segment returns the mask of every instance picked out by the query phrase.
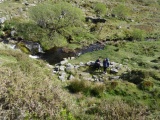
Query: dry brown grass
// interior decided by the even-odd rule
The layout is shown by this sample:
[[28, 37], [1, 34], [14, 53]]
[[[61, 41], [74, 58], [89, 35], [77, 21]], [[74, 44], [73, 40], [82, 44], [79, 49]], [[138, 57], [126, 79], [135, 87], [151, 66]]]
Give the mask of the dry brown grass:
[[[100, 119], [103, 115], [103, 119], [106, 120], [114, 120], [112, 119], [117, 120], [143, 120], [147, 119], [147, 116], [149, 112], [148, 113], [148, 108], [144, 106], [138, 105], [132, 106], [124, 102], [124, 101], [117, 98], [113, 99], [115, 100], [109, 101], [103, 101], [99, 104], [101, 105], [95, 106], [97, 107], [92, 108], [92, 113], [94, 110], [97, 111], [97, 115], [96, 119]], [[92, 114], [91, 112], [90, 114]]]
[[0, 52], [0, 54], [6, 55], [6, 58], [11, 56], [15, 58], [18, 62], [5, 62], [4, 60], [2, 66], [1, 64], [0, 73], [0, 119], [34, 119], [32, 118], [39, 119], [59, 119], [61, 118], [60, 113], [61, 113], [61, 109], [64, 107], [62, 103], [63, 103], [64, 96], [61, 96], [61, 94], [65, 94], [61, 86], [55, 76], [54, 78], [51, 73], [51, 69], [48, 68], [43, 61], [39, 60], [33, 60], [31, 59], [26, 55], [20, 52], [16, 51], [10, 51], [8, 50], [7, 52], [3, 51]]
[[1, 110], [0, 115], [1, 113], [1, 117], [6, 117], [6, 119], [16, 119], [20, 118], [23, 119], [27, 117], [30, 118], [34, 118], [32, 117], [44, 119], [48, 117], [51, 118], [55, 118], [59, 116], [61, 105], [61, 101], [57, 90], [58, 88], [57, 86], [53, 84], [53, 79], [49, 76], [39, 76], [34, 77], [34, 73], [26, 75], [18, 67], [14, 72], [11, 68], [7, 67], [3, 67], [0, 71], [1, 76], [0, 77], [0, 92]]

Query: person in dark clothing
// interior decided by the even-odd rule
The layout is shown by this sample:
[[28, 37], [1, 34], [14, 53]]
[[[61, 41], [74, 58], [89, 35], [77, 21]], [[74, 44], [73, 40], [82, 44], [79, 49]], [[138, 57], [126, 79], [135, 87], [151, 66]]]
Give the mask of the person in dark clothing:
[[97, 68], [99, 71], [100, 67], [100, 58], [98, 58], [95, 62], [94, 66], [96, 70]]
[[106, 71], [109, 66], [109, 59], [107, 58], [103, 60], [103, 68], [105, 74], [106, 72]]

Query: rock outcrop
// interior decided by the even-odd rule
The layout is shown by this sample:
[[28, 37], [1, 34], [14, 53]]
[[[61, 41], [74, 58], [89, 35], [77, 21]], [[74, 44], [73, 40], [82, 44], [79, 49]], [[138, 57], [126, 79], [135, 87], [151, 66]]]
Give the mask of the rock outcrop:
[[58, 64], [54, 65], [53, 68], [53, 74], [56, 74], [60, 80], [64, 82], [64, 81], [69, 80], [79, 79], [88, 81], [99, 82], [103, 82], [107, 80], [119, 80], [122, 78], [119, 76], [125, 72], [127, 72], [129, 70], [128, 67], [119, 63], [114, 62], [110, 62], [110, 66], [111, 67], [107, 68], [107, 73], [104, 73], [103, 71], [103, 67], [101, 63], [101, 67], [99, 71], [95, 70], [94, 71], [93, 64], [94, 66], [94, 61], [89, 61], [85, 63], [81, 62], [78, 64], [72, 64], [67, 61], [69, 60], [65, 58], [65, 59]]

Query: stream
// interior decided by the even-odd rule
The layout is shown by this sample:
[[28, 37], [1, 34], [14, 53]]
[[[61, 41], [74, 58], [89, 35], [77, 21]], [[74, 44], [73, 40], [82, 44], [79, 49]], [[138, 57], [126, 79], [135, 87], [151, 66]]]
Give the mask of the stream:
[[0, 42], [4, 42], [2, 43], [10, 45], [10, 48], [15, 49], [19, 48], [17, 46], [17, 44], [20, 42], [25, 45], [26, 49], [27, 47], [28, 49], [31, 53], [29, 56], [29, 57], [34, 58], [39, 58], [43, 60], [44, 60], [50, 64], [54, 64], [58, 63], [64, 59], [65, 58], [73, 57], [77, 57], [81, 55], [86, 53], [95, 51], [104, 49], [105, 45], [105, 43], [101, 43], [99, 42], [92, 44], [88, 45], [90, 46], [85, 46], [80, 49], [81, 48], [78, 48], [74, 50], [69, 49], [64, 47], [63, 48], [61, 47], [55, 47], [49, 50], [43, 51], [43, 50], [40, 44], [37, 42], [22, 40], [17, 41], [15, 40], [8, 40], [4, 39], [0, 41]]
[[73, 57], [77, 57], [81, 55], [86, 53], [95, 51], [104, 49], [105, 45], [100, 43], [93, 43], [95, 44], [91, 44], [88, 46], [83, 47], [80, 49], [71, 50], [67, 48], [56, 48], [56, 47], [44, 52], [45, 53], [42, 53], [38, 54], [42, 57], [39, 57], [51, 64], [53, 64], [57, 63], [61, 61], [65, 58]]

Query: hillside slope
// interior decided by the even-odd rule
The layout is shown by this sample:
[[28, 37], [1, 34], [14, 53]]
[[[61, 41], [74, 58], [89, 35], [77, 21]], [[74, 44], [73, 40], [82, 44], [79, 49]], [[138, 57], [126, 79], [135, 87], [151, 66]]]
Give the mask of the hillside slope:
[[[159, 0], [87, 0], [83, 1], [79, 0], [40, 0], [29, 0], [25, 2], [18, 0], [17, 1], [11, 0], [0, 3], [0, 58], [0, 119], [24, 120], [22, 119], [31, 120], [29, 119], [45, 120], [123, 120], [127, 119], [128, 120], [160, 120], [160, 115], [160, 49], [160, 15]], [[66, 29], [56, 30], [59, 32], [50, 32], [52, 25], [48, 28], [44, 26], [40, 26], [29, 17], [29, 12], [33, 7], [46, 3], [48, 6], [50, 2], [56, 4], [63, 2], [61, 1], [65, 1], [82, 10], [84, 14], [84, 18], [89, 17], [88, 21], [81, 21], [82, 26], [70, 26]], [[104, 49], [87, 53], [68, 61], [63, 65], [58, 63], [54, 65], [49, 65], [47, 62], [40, 59], [33, 59], [28, 56], [30, 52], [25, 45], [20, 42], [22, 39], [28, 41], [35, 41], [41, 44], [45, 51], [53, 48], [58, 45], [66, 48], [73, 49], [88, 45], [98, 41], [100, 43], [106, 43]], [[111, 73], [111, 67], [107, 69], [107, 74], [103, 74], [103, 69], [97, 71], [86, 65], [87, 61], [95, 61], [99, 56], [102, 60], [107, 57], [112, 62], [118, 63], [118, 65], [129, 68], [125, 71], [119, 69], [120, 72], [116, 73]], [[14, 43], [14, 39], [18, 44], [16, 49], [12, 49], [13, 47], [6, 43]], [[59, 79], [59, 75], [63, 75], [64, 73], [66, 77], [63, 81]], [[61, 70], [55, 72], [53, 68], [60, 69], [61, 66]], [[69, 65], [73, 65], [71, 69], [66, 69]], [[96, 79], [97, 81], [90, 81], [89, 78]], [[3, 17], [6, 18], [3, 23]], [[16, 34], [12, 34], [14, 30]], [[77, 65], [79, 69], [75, 69]]]

